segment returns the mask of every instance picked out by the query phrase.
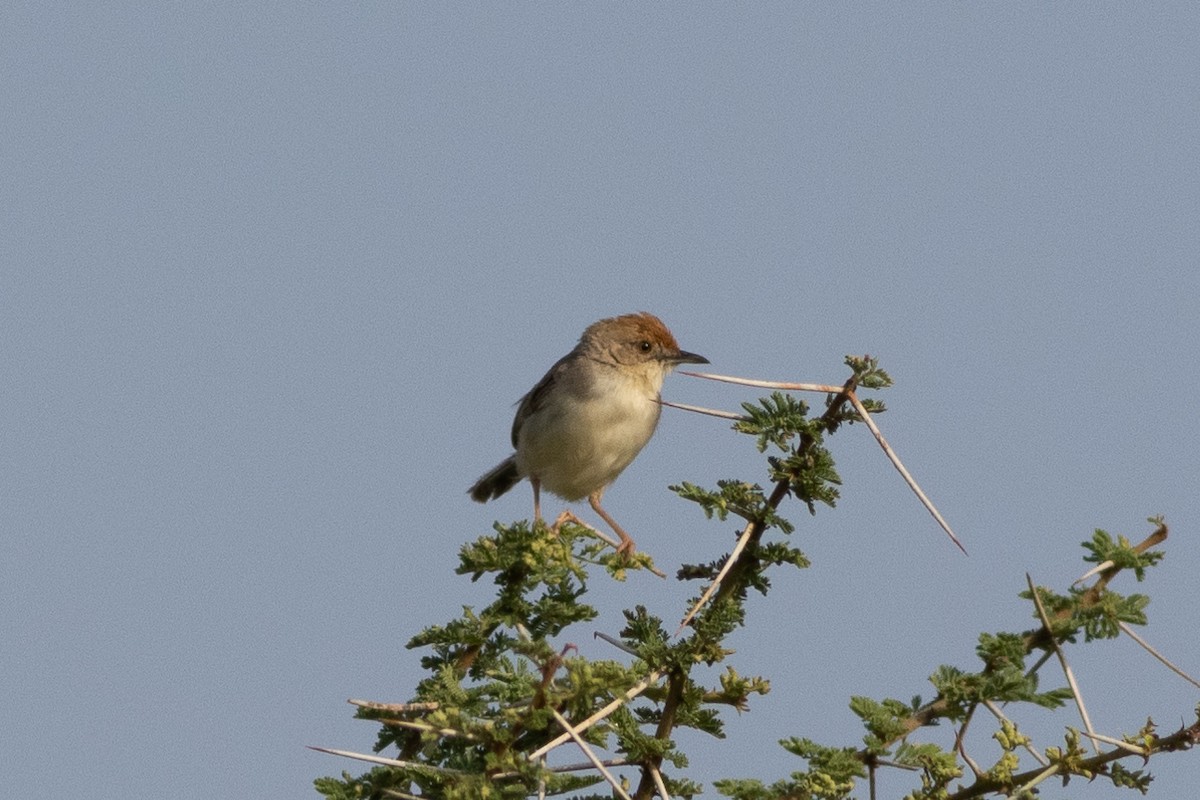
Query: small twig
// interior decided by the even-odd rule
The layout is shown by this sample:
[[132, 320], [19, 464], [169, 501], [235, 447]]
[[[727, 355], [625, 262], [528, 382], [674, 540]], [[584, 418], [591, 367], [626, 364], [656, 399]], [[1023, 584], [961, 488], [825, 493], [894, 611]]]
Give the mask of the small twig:
[[[576, 726], [575, 730], [582, 732], [611, 714], [623, 705], [646, 690], [650, 686], [662, 678], [663, 673], [655, 671], [625, 692], [622, 696], [615, 699], [603, 708]], [[551, 750], [567, 741], [570, 737], [566, 734], [562, 734], [527, 756], [531, 761], [541, 757]]]
[[[1088, 733], [1094, 735], [1095, 731], [1093, 727], [1072, 671], [1059, 644], [1053, 635], [1050, 621], [1039, 595], [1030, 575], [1026, 573], [1027, 582], [1041, 621], [1047, 633], [1052, 647], [1059, 660], [1086, 729]], [[1100, 747], [1093, 740], [1093, 746], [1100, 755]]]
[[475, 741], [479, 738], [471, 733], [450, 728], [440, 728], [420, 721], [391, 718], [376, 718], [373, 720], [383, 725], [397, 727], [424, 732], [435, 733], [440, 736], [461, 738], [470, 741]]
[[[1024, 741], [1023, 746], [1028, 753], [1043, 766], [1049, 766], [1049, 761], [1028, 741]], [[1012, 724], [1016, 727], [1014, 723], [1006, 717], [998, 706], [992, 700], [984, 700], [983, 705], [1000, 720]]]
[[755, 522], [748, 522], [738, 540], [733, 550], [729, 555], [715, 579], [711, 582], [702, 595], [682, 620], [674, 635], [678, 637], [695, 616], [719, 589], [723, 581], [753, 536], [756, 526]]
[[884, 438], [881, 432], [866, 409], [857, 397], [856, 392], [848, 392], [848, 397], [864, 422], [870, 430], [890, 461], [926, 509], [964, 555], [967, 555], [967, 551], [948, 524], [904, 466], [897, 455]]
[[1036, 674], [1045, 663], [1051, 658], [1053, 653], [1048, 650], [1043, 652], [1041, 656], [1038, 659], [1026, 673], [1026, 678], [1031, 677]]
[[[557, 774], [561, 773], [585, 771], [595, 769], [595, 765], [591, 761], [553, 767], [545, 767], [545, 757], [539, 760], [547, 772]], [[634, 765], [628, 759], [607, 759], [600, 761], [607, 768], [630, 766]], [[497, 780], [512, 779], [522, 777], [521, 773], [513, 771], [490, 774], [490, 778]]]
[[743, 415], [726, 411], [679, 403], [663, 400], [660, 398], [657, 402], [661, 405], [701, 414], [738, 421], [742, 421], [748, 419]]
[[769, 388], [796, 391], [803, 391], [838, 394], [842, 392], [845, 387], [841, 386], [808, 383], [782, 382], [743, 378], [709, 373], [679, 370], [679, 374], [715, 381], [761, 388]]
[[1092, 576], [1102, 572], [1115, 566], [1115, 562], [1108, 560], [1094, 567], [1073, 582], [1072, 586], [1082, 583]]
[[1019, 796], [1023, 793], [1027, 792], [1035, 786], [1059, 772], [1060, 766], [1055, 764], [1042, 771], [1028, 781], [1016, 790], [1015, 796]]
[[617, 794], [625, 800], [632, 800], [613, 775], [604, 765], [591, 748], [582, 738], [570, 722], [555, 709], [551, 708], [551, 712], [556, 720], [564, 729], [569, 736], [580, 748], [596, 769], [601, 773]]
[[983, 777], [985, 773], [974, 760], [967, 753], [964, 746], [959, 747], [959, 754], [971, 769], [977, 779]]
[[396, 798], [399, 800], [427, 800], [427, 798], [393, 789], [387, 788], [382, 788], [381, 791], [386, 796]]
[[371, 754], [364, 754], [350, 751], [313, 746], [307, 746], [308, 749], [332, 755], [388, 766], [398, 767], [458, 776], [465, 776], [471, 774], [463, 771], [426, 764], [388, 758]]
[[609, 635], [601, 632], [594, 632], [594, 638], [598, 638], [631, 655], [636, 657], [638, 653], [636, 649]]
[[651, 765], [649, 768], [659, 795], [662, 800], [671, 800], [670, 796], [666, 788], [664, 780], [658, 767]]
[[1110, 744], [1136, 755], [1146, 758], [1150, 755], [1143, 747], [1115, 738], [1099, 734], [1085, 732], [1084, 735], [1093, 740]]
[[437, 710], [441, 705], [437, 702], [399, 703], [385, 703], [351, 698], [347, 700], [348, 703], [366, 709], [386, 711], [394, 713], [426, 712]]
[[1132, 629], [1130, 626], [1123, 622], [1118, 623], [1119, 628], [1158, 660], [1178, 675], [1200, 689], [1200, 682], [1193, 678], [1158, 652], [1136, 633]]
[[[657, 723], [653, 736], [656, 741], [669, 745], [671, 734], [676, 728], [679, 710], [683, 702], [685, 686], [688, 680], [685, 672], [676, 667], [667, 675], [666, 694], [662, 701]], [[650, 770], [660, 766], [666, 754], [661, 752], [643, 759], [640, 779], [634, 794], [640, 800], [645, 800], [651, 797], [653, 781]]]
[[955, 748], [960, 755], [974, 773], [977, 779], [982, 776], [984, 772], [965, 750], [965, 735], [972, 720], [978, 704], [972, 704], [966, 715], [964, 720], [955, 737]]
[[[557, 766], [547, 769], [552, 773], [561, 773], [574, 772], [594, 769], [594, 765], [590, 762], [579, 762], [577, 763]], [[632, 763], [628, 759], [619, 758], [615, 759], [607, 759], [603, 761], [606, 767], [617, 767], [630, 766]]]

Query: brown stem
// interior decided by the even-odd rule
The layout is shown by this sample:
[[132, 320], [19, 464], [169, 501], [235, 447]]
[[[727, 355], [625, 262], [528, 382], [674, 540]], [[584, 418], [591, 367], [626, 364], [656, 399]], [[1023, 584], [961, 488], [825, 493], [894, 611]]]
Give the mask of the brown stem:
[[[679, 705], [682, 701], [686, 675], [674, 670], [667, 678], [667, 694], [663, 704], [662, 716], [655, 732], [655, 738], [662, 740], [668, 739], [674, 729]], [[650, 800], [654, 795], [656, 788], [649, 766], [643, 766], [638, 787], [634, 795], [634, 800]], [[657, 756], [652, 759], [652, 763], [655, 768], [661, 768], [662, 756]]]
[[[843, 385], [842, 389], [830, 402], [826, 411], [821, 417], [827, 430], [832, 431], [835, 426], [834, 422], [844, 404], [849, 401], [850, 394], [856, 389], [858, 378], [854, 375]], [[731, 593], [743, 587], [746, 581], [738, 579], [742, 577], [742, 572], [735, 564], [729, 575], [713, 599], [713, 603], [719, 603], [729, 597]], [[785, 477], [777, 481], [767, 501], [768, 508], [776, 511], [790, 491], [790, 481]], [[753, 529], [749, 537], [746, 550], [753, 552], [766, 529], [762, 522], [752, 522]], [[804, 453], [814, 445], [814, 439], [809, 433], [803, 433], [797, 449], [797, 453]]]
[[[1025, 784], [1044, 772], [1046, 768], [1040, 765], [1024, 773], [1012, 775], [1010, 781], [1003, 783], [989, 779], [981, 779], [959, 792], [949, 795], [949, 800], [967, 800]], [[1200, 742], [1200, 719], [1197, 722], [1166, 737], [1154, 737], [1146, 749], [1146, 755], [1189, 748]], [[1136, 755], [1120, 747], [1077, 762], [1079, 770], [1093, 773], [1102, 772], [1109, 763]]]

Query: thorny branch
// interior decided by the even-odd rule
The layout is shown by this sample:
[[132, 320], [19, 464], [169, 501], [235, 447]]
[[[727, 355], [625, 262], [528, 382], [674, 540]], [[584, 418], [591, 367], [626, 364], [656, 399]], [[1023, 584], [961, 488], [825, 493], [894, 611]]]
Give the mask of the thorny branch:
[[[581, 769], [597, 769], [620, 797], [630, 797], [606, 766], [638, 766], [642, 776], [632, 797], [641, 800], [667, 796], [667, 786], [661, 771], [663, 756], [641, 757], [636, 764], [624, 759], [601, 760], [582, 737], [585, 732], [665, 678], [665, 687], [659, 689], [660, 715], [653, 737], [667, 741], [679, 723], [679, 714], [688, 682], [687, 667], [670, 666], [655, 670], [576, 725], [545, 699], [564, 653], [539, 666], [541, 681], [529, 707], [535, 711], [545, 706], [564, 732], [526, 755], [515, 748], [511, 751], [526, 763], [541, 765], [543, 775]], [[706, 379], [787, 390], [824, 392], [830, 395], [825, 413], [819, 419], [818, 431], [833, 432], [847, 418], [844, 406], [850, 403], [904, 479], [959, 548], [963, 545], [903, 466], [856, 395], [860, 378], [856, 375], [840, 386], [768, 382], [699, 373], [684, 373]], [[1062, 770], [1066, 775], [1100, 771], [1108, 764], [1129, 755], [1135, 746], [1096, 734], [1087, 724], [1091, 741], [1113, 743], [1113, 748], [1065, 767], [1059, 762], [1046, 763], [1002, 781], [979, 769], [958, 746], [959, 755], [972, 766], [976, 779], [972, 785], [948, 797], [952, 800], [964, 800], [1017, 787], [1030, 787]], [[676, 637], [709, 602], [719, 604], [748, 585], [756, 565], [738, 557], [749, 548], [757, 548], [768, 525], [761, 517], [746, 523], [736, 546], [702, 596], [684, 618]], [[1058, 648], [1052, 632], [1057, 623], [1102, 602], [1108, 584], [1123, 568], [1107, 561], [1084, 577], [1100, 574], [1096, 584], [1078, 596], [1077, 606], [1048, 613], [1041, 605], [1037, 589], [1031, 585], [1032, 595], [1039, 608], [1042, 626], [1024, 635], [1022, 643], [1026, 654], [1041, 648], [1049, 653]], [[446, 739], [477, 740], [471, 732], [408, 718], [438, 711], [438, 703], [383, 704], [352, 699], [362, 710], [377, 713], [380, 724]], [[940, 697], [900, 720], [895, 733], [881, 744], [888, 749], [918, 729], [962, 711]], [[471, 773], [412, 760], [414, 753], [402, 750], [398, 759], [313, 747], [319, 751], [410, 771], [417, 774], [463, 777]], [[1138, 752], [1148, 754], [1188, 748], [1200, 741], [1199, 721], [1168, 736], [1139, 738]], [[572, 740], [584, 751], [589, 763], [545, 769], [545, 755], [551, 750]], [[478, 643], [460, 649], [451, 664], [461, 680], [480, 652]], [[778, 479], [764, 503], [775, 512], [792, 489], [789, 475]], [[858, 750], [852, 755], [870, 768], [872, 798], [874, 794], [874, 766], [881, 764], [876, 751]], [[1140, 554], [1167, 539], [1167, 527], [1163, 523], [1135, 549]], [[666, 405], [727, 418], [744, 419], [739, 415], [662, 401]], [[489, 771], [489, 780], [517, 779], [526, 774], [519, 762], [515, 771]], [[795, 452], [803, 457], [816, 444], [812, 435], [803, 431]], [[399, 797], [417, 797], [385, 788], [384, 793]], [[986, 701], [993, 712], [1003, 718], [998, 708]], [[961, 745], [966, 722], [955, 742]], [[545, 777], [539, 792], [545, 793]], [[522, 638], [528, 638], [518, 624]]]

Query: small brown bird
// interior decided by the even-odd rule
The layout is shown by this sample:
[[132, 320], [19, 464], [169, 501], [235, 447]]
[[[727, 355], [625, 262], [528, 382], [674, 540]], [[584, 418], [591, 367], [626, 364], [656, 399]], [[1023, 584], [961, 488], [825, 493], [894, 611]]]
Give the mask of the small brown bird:
[[586, 328], [575, 348], [551, 367], [534, 388], [521, 399], [510, 433], [515, 452], [478, 480], [468, 492], [477, 503], [501, 496], [525, 477], [533, 486], [535, 519], [540, 519], [540, 491], [542, 487], [569, 502], [587, 497], [592, 508], [620, 537], [619, 553], [633, 553], [634, 541], [599, 504], [604, 492], [650, 440], [662, 412], [658, 401], [665, 376], [681, 363], [708, 364], [707, 358], [681, 350], [667, 327], [656, 316], [643, 312], [599, 320]]

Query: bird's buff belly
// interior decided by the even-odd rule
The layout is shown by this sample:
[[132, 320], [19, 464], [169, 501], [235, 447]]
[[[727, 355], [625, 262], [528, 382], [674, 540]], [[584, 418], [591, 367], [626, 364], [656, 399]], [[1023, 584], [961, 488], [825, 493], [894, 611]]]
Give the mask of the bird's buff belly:
[[521, 446], [517, 455], [517, 466], [523, 476], [537, 478], [544, 489], [569, 501], [579, 500], [609, 485], [630, 464], [647, 442], [654, 431], [657, 415], [653, 414], [641, 419], [626, 419], [599, 426], [589, 425], [526, 425], [522, 432]]

